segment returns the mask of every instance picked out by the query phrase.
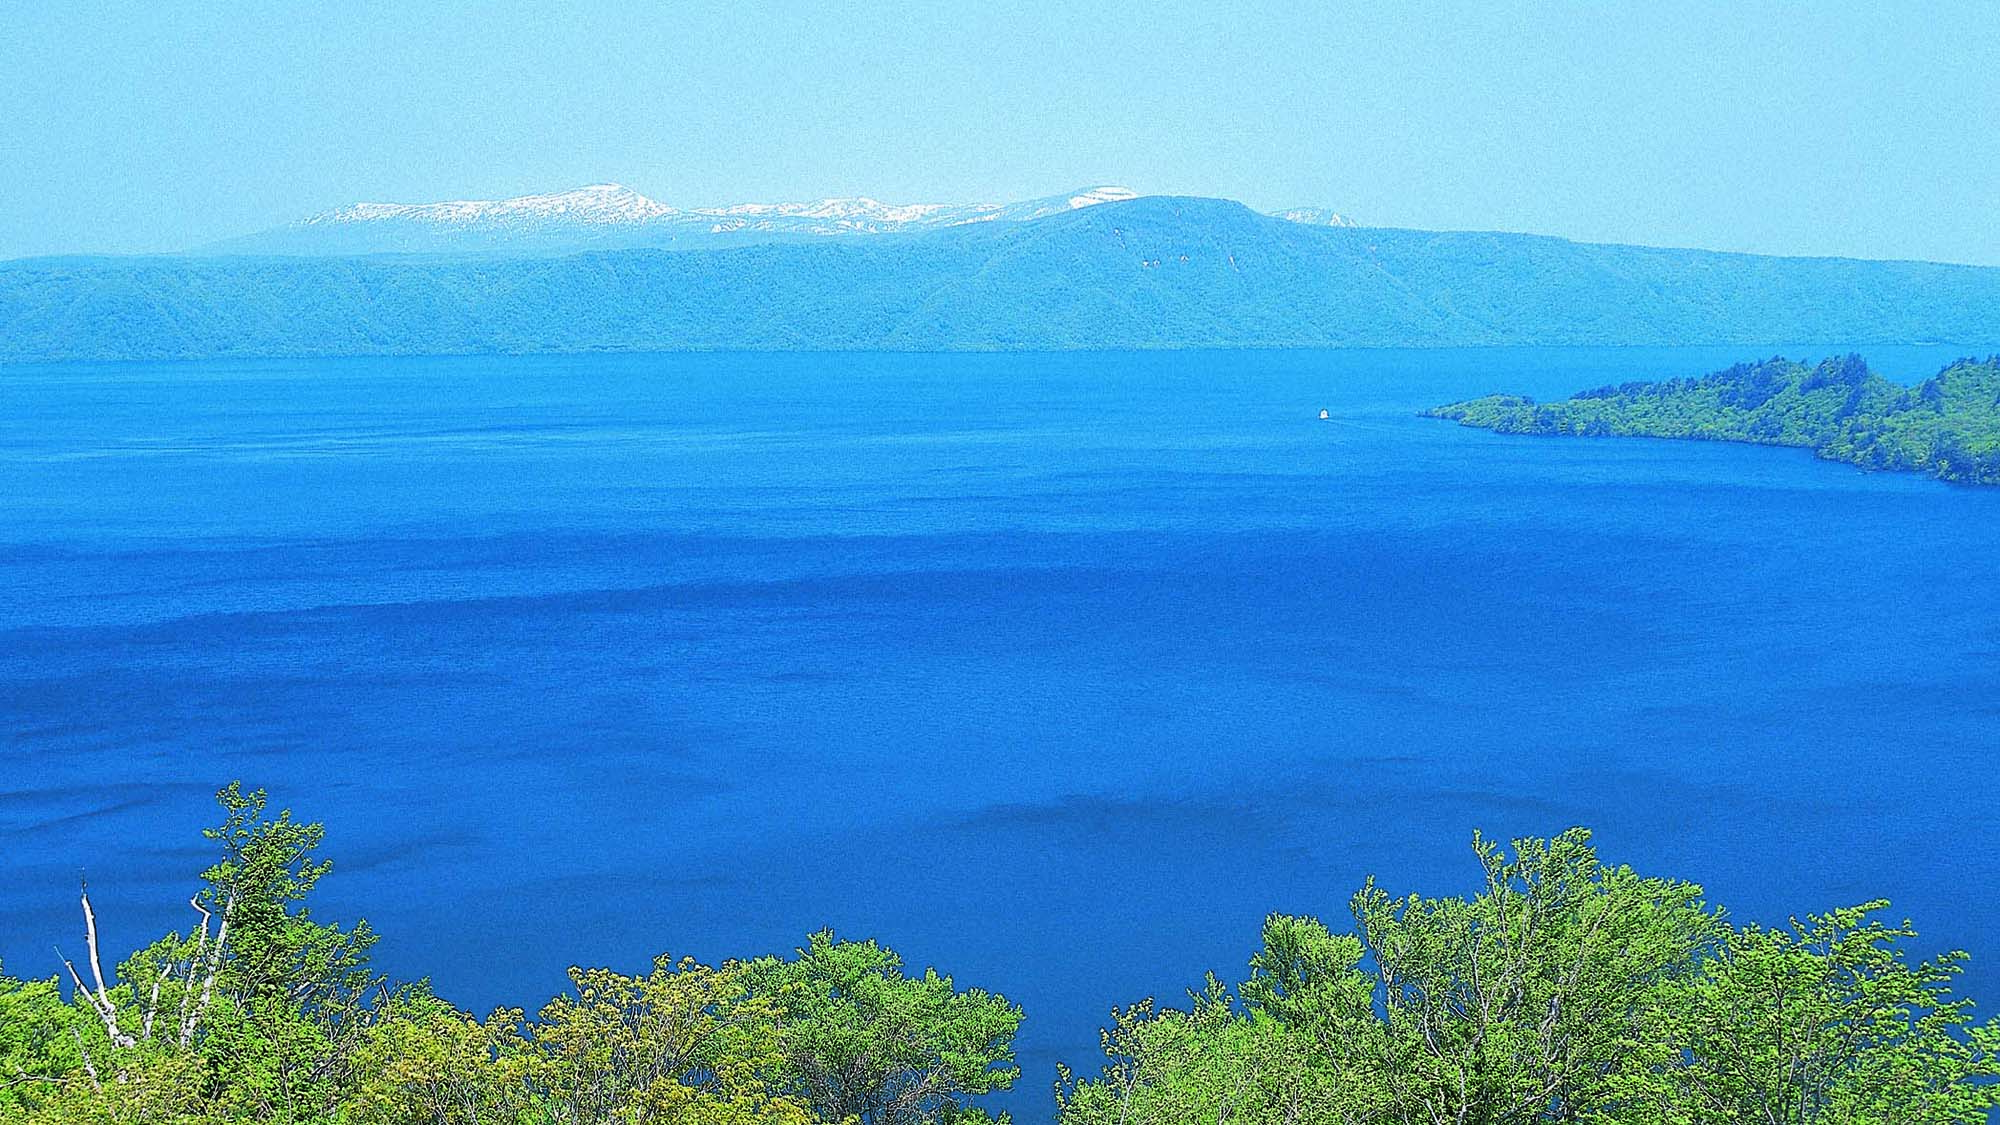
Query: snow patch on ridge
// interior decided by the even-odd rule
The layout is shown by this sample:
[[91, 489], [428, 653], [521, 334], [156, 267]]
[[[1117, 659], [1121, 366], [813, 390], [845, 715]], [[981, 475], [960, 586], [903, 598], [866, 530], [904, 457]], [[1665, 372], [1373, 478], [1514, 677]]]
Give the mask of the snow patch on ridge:
[[873, 232], [994, 221], [1023, 221], [1094, 205], [1138, 198], [1140, 194], [1123, 186], [1096, 186], [1061, 195], [1015, 203], [948, 204], [942, 203], [891, 204], [869, 197], [845, 197], [793, 202], [745, 203], [711, 207], [679, 208], [658, 202], [617, 183], [601, 183], [567, 191], [494, 200], [461, 200], [419, 204], [364, 202], [310, 216], [300, 226], [389, 222], [449, 226], [505, 225], [556, 222], [595, 225], [663, 223], [697, 225], [713, 230], [768, 230], [831, 234]]
[[1339, 227], [1355, 227], [1360, 226], [1353, 219], [1327, 208], [1303, 207], [1271, 212], [1272, 217], [1305, 225]]
[[[493, 250], [607, 246], [663, 246], [715, 245], [698, 240], [720, 236], [734, 244], [761, 239], [896, 233], [982, 223], [1028, 222], [1093, 206], [1141, 198], [1131, 187], [1098, 185], [1041, 198], [1009, 203], [892, 203], [865, 196], [683, 208], [662, 203], [618, 183], [604, 182], [564, 191], [493, 200], [456, 200], [427, 203], [362, 202], [317, 214], [276, 230], [231, 241], [263, 253]], [[1354, 226], [1348, 218], [1323, 208], [1300, 208], [1275, 213], [1276, 218], [1319, 226]]]
[[304, 225], [390, 221], [454, 225], [559, 219], [586, 224], [610, 224], [644, 222], [677, 214], [677, 210], [617, 184], [598, 184], [568, 191], [495, 200], [461, 200], [425, 204], [359, 203], [304, 219]]

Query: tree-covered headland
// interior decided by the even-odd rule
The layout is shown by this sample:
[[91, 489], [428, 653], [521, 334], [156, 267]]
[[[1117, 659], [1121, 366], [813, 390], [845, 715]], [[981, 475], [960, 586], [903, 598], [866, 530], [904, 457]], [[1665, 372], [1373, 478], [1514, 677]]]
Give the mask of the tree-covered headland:
[[[1144, 1000], [1112, 1013], [1099, 1069], [1060, 1073], [1053, 1111], [1063, 1125], [1586, 1123], [1637, 1125], [1984, 1122], [2000, 1098], [2000, 1025], [1975, 1023], [1969, 1002], [1952, 991], [1964, 954], [1911, 961], [1911, 927], [1883, 922], [1876, 902], [1772, 927], [1735, 924], [1693, 886], [1602, 863], [1581, 829], [1551, 840], [1473, 841], [1484, 885], [1465, 898], [1396, 897], [1369, 881], [1352, 899], [1352, 930], [1338, 933], [1312, 918], [1273, 915], [1240, 983], [1210, 978], [1177, 1007]], [[315, 918], [308, 900], [331, 866], [319, 856], [323, 831], [232, 785], [184, 932], [169, 934], [106, 970], [89, 893], [81, 895], [81, 941], [45, 980], [0, 976], [0, 1121], [33, 1124], [324, 1122], [333, 1125], [669, 1123], [733, 1125], [915, 1125], [992, 1120], [981, 1099], [1017, 1080], [1012, 1043], [1023, 1013], [1003, 998], [929, 971], [910, 973], [888, 948], [816, 933], [792, 953], [710, 965], [663, 956], [639, 973], [572, 968], [569, 988], [533, 1012], [505, 1008], [478, 1019], [418, 983], [391, 980], [370, 962], [374, 932]]]
[[2000, 356], [1957, 360], [1917, 387], [1904, 387], [1870, 371], [1860, 356], [1849, 355], [1808, 366], [1780, 358], [1737, 366], [1699, 378], [1632, 383], [1586, 391], [1563, 401], [1543, 404], [1522, 396], [1494, 395], [1434, 408], [1425, 414], [1503, 433], [1588, 436], [1633, 436], [1742, 442], [1808, 448], [1823, 458], [1874, 469], [1914, 471], [1961, 483], [2000, 484]]

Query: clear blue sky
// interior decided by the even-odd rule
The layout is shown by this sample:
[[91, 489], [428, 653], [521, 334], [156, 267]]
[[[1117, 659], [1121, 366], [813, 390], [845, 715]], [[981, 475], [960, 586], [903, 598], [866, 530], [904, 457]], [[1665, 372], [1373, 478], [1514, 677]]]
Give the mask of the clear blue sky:
[[1226, 196], [1258, 206], [1328, 205], [1375, 225], [1539, 231], [1577, 238], [1785, 253], [1924, 258], [2000, 264], [2000, 3], [1297, 4], [1053, 2], [903, 3], [258, 4], [66, 1], [8, 4], [0, 15], [0, 257], [77, 250], [167, 250], [265, 227], [345, 202], [503, 196], [612, 180], [677, 205], [861, 194], [897, 201], [1015, 199], [1109, 181], [1147, 192]]

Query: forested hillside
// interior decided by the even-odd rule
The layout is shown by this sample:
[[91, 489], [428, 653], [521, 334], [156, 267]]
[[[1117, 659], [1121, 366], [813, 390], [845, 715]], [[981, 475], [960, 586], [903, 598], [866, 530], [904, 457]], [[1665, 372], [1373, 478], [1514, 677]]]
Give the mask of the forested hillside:
[[1821, 457], [1873, 469], [1923, 472], [1947, 481], [2000, 485], [2000, 356], [1956, 361], [1916, 388], [1904, 387], [1870, 371], [1860, 356], [1849, 355], [1810, 367], [1780, 358], [1736, 366], [1701, 378], [1632, 383], [1586, 391], [1559, 403], [1537, 403], [1523, 396], [1496, 395], [1435, 408], [1427, 414], [1505, 433], [1600, 437], [1626, 436], [1742, 442], [1809, 448]]
[[[1504, 848], [1474, 837], [1484, 886], [1468, 898], [1397, 896], [1369, 881], [1353, 898], [1349, 934], [1306, 917], [1272, 915], [1240, 985], [1212, 976], [1180, 1006], [1143, 1000], [1113, 1013], [1102, 1067], [1062, 1072], [1053, 1109], [1064, 1125], [1575, 1123], [1685, 1125], [1751, 1122], [1929, 1125], [1982, 1122], [2000, 1097], [2000, 1026], [1979, 1023], [1952, 987], [1962, 954], [1915, 964], [1902, 951], [1913, 931], [1881, 922], [1874, 902], [1773, 928], [1733, 923], [1694, 886], [1601, 863], [1582, 830]], [[1024, 1013], [1000, 996], [929, 971], [911, 973], [887, 947], [816, 933], [792, 953], [708, 965], [664, 955], [638, 972], [572, 968], [569, 989], [532, 1011], [506, 1007], [480, 1019], [417, 981], [391, 980], [372, 962], [373, 930], [315, 917], [308, 900], [332, 866], [319, 856], [323, 830], [230, 786], [185, 931], [166, 935], [106, 970], [89, 893], [81, 897], [81, 954], [42, 979], [0, 976], [0, 1120], [42, 1125], [122, 1122], [565, 1125], [658, 1122], [727, 1125], [921, 1125], [989, 1120], [981, 1101], [1017, 1081], [1012, 1042]]]
[[2000, 338], [2000, 269], [1922, 263], [1780, 258], [1576, 243], [1538, 236], [1302, 226], [1219, 200], [1155, 197], [1103, 204], [1026, 223], [987, 223], [923, 233], [710, 250], [621, 250], [542, 258], [457, 257], [29, 259], [0, 264], [0, 361], [623, 350], [768, 349], [1009, 349], [1626, 344], [1978, 341]]

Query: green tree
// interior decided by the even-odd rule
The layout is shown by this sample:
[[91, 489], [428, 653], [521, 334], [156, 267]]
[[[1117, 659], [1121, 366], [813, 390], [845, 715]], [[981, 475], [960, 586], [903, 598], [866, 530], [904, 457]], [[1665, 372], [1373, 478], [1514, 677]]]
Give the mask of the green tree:
[[[316, 854], [325, 834], [322, 825], [297, 821], [289, 809], [268, 817], [266, 794], [233, 784], [218, 795], [225, 822], [203, 834], [221, 848], [222, 858], [202, 874], [206, 885], [199, 901], [220, 920], [214, 948], [221, 954], [213, 975], [213, 998], [197, 1002], [202, 1014], [194, 1044], [210, 1068], [210, 1096], [227, 1111], [275, 1123], [317, 1121], [333, 1113], [358, 1079], [353, 1059], [371, 1021], [382, 1013], [370, 1004], [385, 984], [368, 962], [376, 936], [364, 921], [349, 929], [314, 920], [305, 900], [333, 865]], [[142, 951], [126, 974], [139, 980], [155, 951]]]
[[81, 1076], [81, 1036], [88, 1028], [78, 1011], [62, 999], [58, 979], [22, 981], [0, 973], [0, 1120], [27, 1115], [30, 1110], [55, 1098], [71, 1076]]
[[1633, 1093], [1620, 1083], [1645, 1045], [1671, 1032], [1678, 984], [1689, 979], [1723, 928], [1692, 885], [1648, 878], [1598, 862], [1587, 833], [1576, 829], [1552, 841], [1516, 840], [1513, 855], [1475, 836], [1485, 887], [1471, 898], [1393, 898], [1370, 881], [1352, 900], [1356, 936], [1334, 935], [1312, 918], [1270, 917], [1248, 979], [1231, 993], [1212, 978], [1187, 1011], [1154, 1011], [1149, 1003], [1118, 1013], [1104, 1040], [1110, 1061], [1097, 1079], [1066, 1077], [1058, 1092], [1064, 1125], [1197, 1125], [1218, 1120], [1352, 1125], [1375, 1122], [1499, 1125], [1616, 1120]]
[[781, 1091], [778, 1079], [784, 1065], [777, 1006], [770, 998], [751, 994], [745, 965], [734, 962], [715, 968], [662, 955], [644, 976], [627, 976], [608, 969], [571, 969], [572, 993], [551, 1000], [522, 1038], [503, 1047], [501, 1055], [525, 1057], [524, 1077], [544, 1120], [564, 1125], [607, 1122], [691, 1125], [808, 1125], [805, 1107]]
[[101, 967], [96, 918], [87, 891], [82, 896], [89, 982], [74, 962], [64, 961], [74, 987], [68, 1036], [76, 1052], [45, 1046], [44, 1055], [66, 1065], [60, 1096], [41, 1111], [55, 1120], [254, 1120], [279, 1123], [321, 1121], [335, 1115], [353, 1083], [352, 1050], [378, 1010], [368, 1000], [380, 982], [366, 961], [375, 937], [363, 923], [348, 931], [313, 920], [302, 902], [330, 866], [314, 856], [324, 830], [295, 820], [289, 811], [267, 818], [265, 793], [232, 785], [218, 794], [224, 823], [204, 833], [222, 852], [191, 904], [202, 918], [198, 929], [169, 935], [131, 955], [108, 979]]
[[1023, 1012], [1000, 996], [977, 989], [956, 990], [953, 980], [929, 968], [920, 976], [905, 975], [899, 955], [872, 942], [840, 942], [829, 930], [813, 934], [793, 958], [763, 957], [747, 964], [750, 990], [778, 1005], [783, 1025], [780, 1090], [808, 1107], [816, 1121], [906, 1125], [984, 1115], [971, 1104], [977, 1096], [1010, 1087], [1020, 1072], [1013, 1064], [1013, 1043]]
[[1721, 1125], [1752, 1121], [1773, 1125], [1975, 1125], [1986, 1121], [2000, 1099], [2000, 1027], [1973, 1025], [1970, 1001], [1951, 994], [1966, 954], [1956, 952], [1911, 964], [1901, 945], [1916, 935], [1907, 923], [1891, 927], [1872, 916], [1888, 904], [1879, 901], [1794, 921], [1786, 928], [1745, 927], [1731, 931], [1697, 976], [1681, 984], [1682, 1003], [1672, 1006], [1680, 1021], [1629, 1085], [1641, 1095], [1627, 1121], [1649, 1125]]
[[1692, 884], [1647, 878], [1599, 863], [1585, 830], [1574, 829], [1551, 841], [1516, 840], [1512, 857], [1477, 834], [1473, 840], [1486, 885], [1471, 899], [1392, 898], [1370, 880], [1351, 904], [1361, 939], [1373, 960], [1388, 1031], [1385, 1073], [1398, 1105], [1433, 1123], [1580, 1121], [1618, 1109], [1618, 1086], [1612, 1082], [1638, 1044], [1663, 1034], [1674, 984], [1693, 974], [1700, 953], [1717, 939], [1721, 927]]
[[1220, 982], [1211, 977], [1205, 990], [1190, 994], [1189, 1010], [1157, 1010], [1151, 1000], [1113, 1012], [1113, 1023], [1101, 1036], [1108, 1062], [1096, 1079], [1080, 1080], [1066, 1068], [1058, 1068], [1057, 1101], [1062, 1125], [1128, 1125], [1133, 1122], [1210, 1125], [1217, 1121], [1262, 1125], [1354, 1125], [1388, 1119], [1389, 1093], [1379, 1074], [1379, 1056], [1368, 1040], [1379, 1040], [1379, 1028], [1354, 1027], [1364, 1037], [1358, 1044], [1327, 1037], [1339, 1023], [1320, 1012], [1305, 1013], [1305, 1024], [1292, 1024], [1260, 1008], [1241, 1010]]
[[527, 1073], [531, 1065], [518, 1029], [521, 1021], [519, 1011], [500, 1011], [484, 1024], [419, 987], [408, 987], [396, 994], [368, 1028], [356, 1050], [353, 1066], [359, 1077], [344, 1107], [357, 1125], [471, 1125], [545, 1120], [532, 1113]]

